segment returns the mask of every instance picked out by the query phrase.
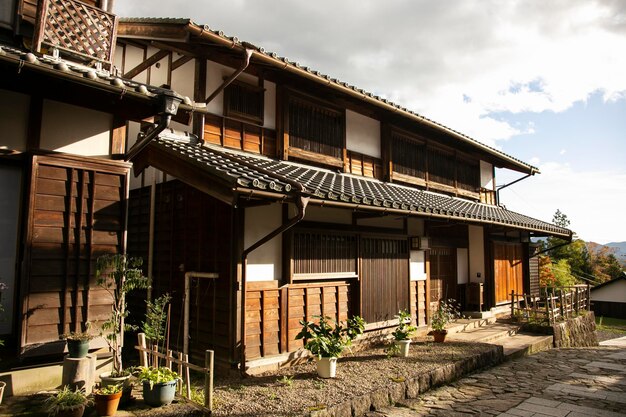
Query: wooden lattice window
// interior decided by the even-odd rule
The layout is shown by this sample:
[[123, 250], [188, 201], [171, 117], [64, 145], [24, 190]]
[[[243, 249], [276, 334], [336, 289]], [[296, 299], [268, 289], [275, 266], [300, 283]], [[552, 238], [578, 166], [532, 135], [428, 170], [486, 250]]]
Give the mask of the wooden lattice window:
[[234, 117], [262, 125], [264, 121], [264, 92], [263, 88], [240, 82], [235, 81], [228, 86], [224, 91], [224, 115], [228, 117]]
[[348, 278], [357, 277], [357, 268], [356, 264], [357, 252], [356, 236], [352, 235], [301, 231], [296, 231], [293, 237], [293, 279], [327, 279]]
[[460, 159], [457, 162], [457, 186], [462, 189], [474, 192], [478, 192], [480, 187], [480, 166], [476, 163], [472, 163], [468, 161]]
[[428, 149], [428, 159], [429, 181], [431, 181], [446, 185], [453, 186], [455, 185], [455, 158], [453, 154], [436, 149]]
[[324, 155], [339, 159], [343, 159], [343, 154], [345, 131], [345, 118], [343, 112], [327, 107], [318, 104], [299, 97], [291, 96], [288, 103], [288, 130], [290, 146], [306, 151]]
[[393, 169], [396, 172], [418, 178], [425, 178], [426, 170], [426, 145], [412, 140], [394, 132], [392, 136], [392, 147]]
[[43, 46], [47, 46], [58, 50], [89, 59], [94, 59], [109, 64], [112, 60], [116, 41], [117, 17], [101, 9], [79, 1], [71, 0], [40, 0], [37, 15], [33, 45], [35, 52], [42, 52]]

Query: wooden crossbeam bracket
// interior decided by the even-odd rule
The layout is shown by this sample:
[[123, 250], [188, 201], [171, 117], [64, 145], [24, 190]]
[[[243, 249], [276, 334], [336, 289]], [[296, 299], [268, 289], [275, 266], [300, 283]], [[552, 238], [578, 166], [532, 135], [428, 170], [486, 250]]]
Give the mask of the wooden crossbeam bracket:
[[168, 55], [171, 52], [164, 50], [160, 50], [149, 57], [144, 61], [124, 74], [123, 77], [129, 79], [131, 79], [138, 75], [142, 72]]

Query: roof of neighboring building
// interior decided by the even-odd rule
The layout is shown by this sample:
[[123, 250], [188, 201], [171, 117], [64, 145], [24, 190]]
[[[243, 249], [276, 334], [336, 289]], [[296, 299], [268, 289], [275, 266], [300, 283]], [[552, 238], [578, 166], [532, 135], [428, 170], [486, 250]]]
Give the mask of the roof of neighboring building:
[[622, 275], [618, 276], [618, 277], [608, 281], [602, 283], [595, 286], [591, 288], [591, 291], [593, 291], [606, 286], [614, 284], [617, 282], [622, 281], [626, 281], [626, 271], [623, 271]]
[[[488, 205], [459, 198], [385, 182], [374, 179], [347, 174], [287, 161], [274, 160], [263, 156], [250, 154], [215, 146], [198, 144], [191, 140], [180, 140], [179, 136], [173, 135], [165, 131], [146, 148], [157, 150], [175, 158], [176, 163], [184, 163], [191, 164], [215, 177], [219, 178], [233, 188], [270, 192], [279, 195], [290, 195], [298, 190], [302, 195], [311, 197], [324, 205], [348, 207], [438, 218], [452, 219], [505, 226], [571, 238], [571, 231], [497, 206]], [[157, 168], [167, 172], [167, 163], [162, 166], [152, 163]]]
[[[121, 18], [120, 23], [128, 24], [165, 25], [183, 25], [194, 34], [214, 42], [220, 42], [230, 48], [251, 49], [257, 54], [256, 59], [262, 58], [269, 63], [276, 65], [283, 70], [291, 70], [329, 86], [338, 88], [362, 100], [403, 115], [424, 124], [429, 125], [454, 137], [497, 157], [505, 160], [519, 169], [533, 173], [538, 173], [540, 169], [490, 146], [484, 144], [464, 134], [423, 116], [391, 101], [350, 84], [327, 75], [284, 57], [242, 40], [234, 36], [227, 36], [221, 31], [212, 29], [207, 25], [199, 25], [187, 18], [155, 18], [143, 17], [141, 18]], [[120, 25], [120, 36], [124, 38], [124, 31]]]
[[[45, 73], [75, 81], [84, 84], [90, 84], [102, 88], [117, 92], [121, 95], [131, 95], [142, 98], [151, 99], [171, 90], [154, 86], [120, 77], [109, 71], [92, 67], [62, 58], [48, 55], [37, 55], [29, 51], [20, 49], [10, 46], [0, 44], [0, 61], [12, 63], [17, 66], [18, 73], [26, 67]], [[184, 106], [191, 106], [191, 101], [185, 97]]]

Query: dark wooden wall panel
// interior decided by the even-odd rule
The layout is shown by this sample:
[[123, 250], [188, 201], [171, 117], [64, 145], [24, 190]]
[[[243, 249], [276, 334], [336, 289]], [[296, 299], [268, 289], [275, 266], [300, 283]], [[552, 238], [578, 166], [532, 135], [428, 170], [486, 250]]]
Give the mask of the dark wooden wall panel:
[[215, 115], [205, 114], [204, 139], [207, 143], [220, 145], [236, 149], [243, 150], [272, 157], [276, 157], [276, 134], [275, 130], [268, 129], [248, 123], [230, 119]]
[[[96, 286], [95, 261], [98, 256], [108, 253], [117, 253], [123, 251], [127, 165], [90, 159], [80, 160], [70, 157], [33, 156], [29, 194], [30, 199], [25, 241], [25, 267], [23, 272], [22, 325], [21, 353], [31, 355], [61, 353], [63, 346], [58, 343], [59, 335], [66, 332], [84, 330], [88, 320], [95, 328], [106, 319], [110, 310], [111, 300], [107, 293]], [[91, 347], [98, 346], [103, 341], [96, 341]]]
[[426, 294], [426, 281], [410, 281], [410, 312], [417, 326], [426, 326], [428, 323], [428, 308]]

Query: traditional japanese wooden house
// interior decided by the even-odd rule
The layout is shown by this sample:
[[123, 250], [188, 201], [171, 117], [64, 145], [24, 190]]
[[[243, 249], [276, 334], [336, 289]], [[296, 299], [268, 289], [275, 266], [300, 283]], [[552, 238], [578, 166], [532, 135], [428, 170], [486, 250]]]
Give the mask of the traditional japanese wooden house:
[[[538, 173], [536, 168], [400, 106], [258, 47], [185, 19], [121, 19], [115, 63], [126, 77], [143, 82], [165, 82], [194, 101], [193, 122], [175, 128], [192, 133], [183, 135], [167, 130], [133, 157], [135, 179], [130, 184], [128, 249], [148, 260], [154, 291], [174, 293], [173, 319], [179, 326], [173, 342], [199, 358], [207, 347], [215, 350], [219, 362], [249, 369], [285, 361], [303, 345], [294, 339], [300, 320], [323, 314], [339, 320], [358, 313], [367, 321], [369, 331], [388, 328], [399, 309], [409, 309], [420, 327], [427, 328], [430, 305], [448, 297], [463, 301], [469, 293], [477, 309], [489, 309], [507, 302], [511, 290], [529, 292], [529, 241], [532, 236], [552, 235], [570, 239], [571, 231], [507, 210], [499, 205], [494, 168], [506, 168], [529, 176]], [[129, 124], [129, 132], [140, 132], [139, 120]], [[212, 274], [213, 278], [193, 278], [196, 273]]]
[[[294, 340], [299, 320], [322, 314], [339, 320], [358, 313], [368, 322], [368, 331], [387, 329], [400, 309], [410, 309], [418, 326], [427, 329], [430, 305], [444, 298], [462, 299], [477, 288], [479, 310], [505, 304], [510, 291], [529, 288], [528, 243], [532, 236], [572, 237], [570, 231], [505, 209], [498, 204], [495, 167], [531, 175], [538, 173], [536, 168], [391, 102], [269, 52], [186, 19], [116, 19], [105, 0], [84, 2], [72, 0], [16, 0], [0, 11], [0, 95], [2, 138], [0, 177], [3, 237], [0, 275], [9, 286], [2, 299], [10, 314], [2, 329], [22, 357], [60, 352], [59, 334], [84, 328], [86, 320], [97, 324], [109, 311], [108, 299], [94, 286], [94, 259], [101, 253], [122, 252], [142, 256], [153, 284], [147, 298], [169, 291], [173, 296], [171, 344], [200, 358], [206, 348], [215, 349], [218, 365], [253, 370], [287, 361], [303, 344]], [[144, 309], [144, 300], [132, 299], [137, 311]], [[170, 103], [183, 100], [177, 111]]]

